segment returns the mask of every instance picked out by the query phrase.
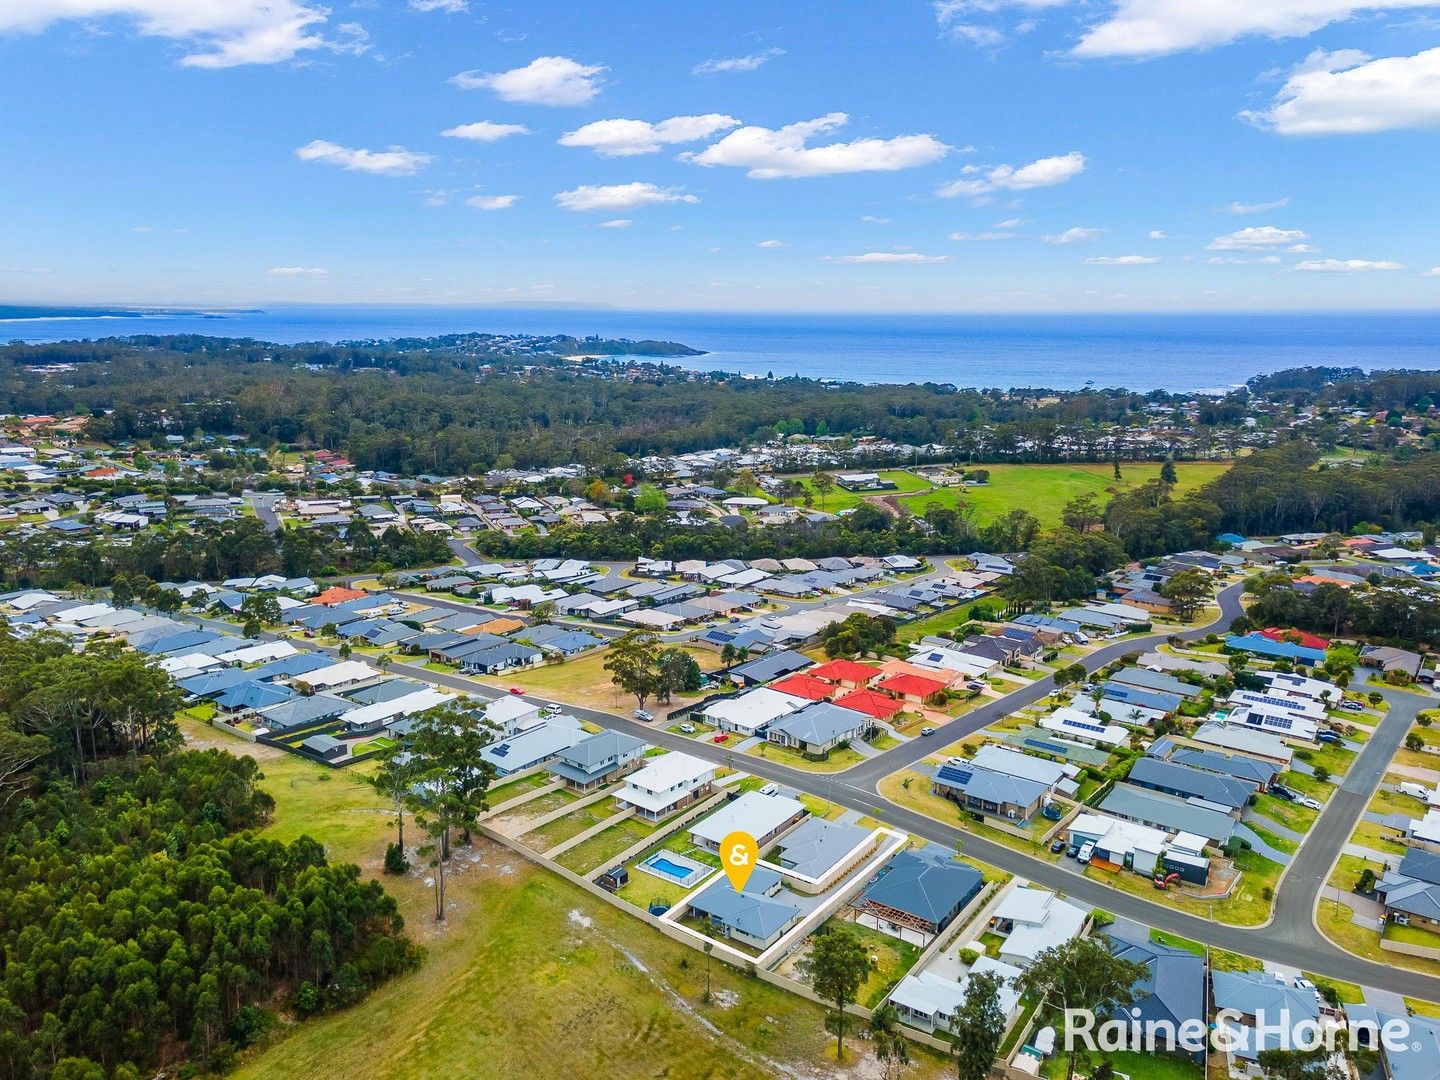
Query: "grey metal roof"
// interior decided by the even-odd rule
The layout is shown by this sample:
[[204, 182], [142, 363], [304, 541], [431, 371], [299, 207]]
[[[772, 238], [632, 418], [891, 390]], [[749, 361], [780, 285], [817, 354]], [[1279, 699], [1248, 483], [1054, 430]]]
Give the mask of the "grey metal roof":
[[767, 730], [771, 732], [781, 732], [801, 742], [816, 745], [824, 745], [836, 740], [845, 738], [869, 726], [872, 721], [868, 715], [828, 702], [817, 702], [789, 716], [781, 718], [771, 723]]
[[727, 880], [716, 881], [689, 902], [692, 909], [756, 940], [768, 941], [800, 916], [800, 909], [792, 903], [766, 895], [780, 880], [778, 873], [758, 866], [752, 873], [742, 892], [736, 892]]
[[1189, 1020], [1205, 1021], [1205, 960], [1202, 956], [1174, 947], [1149, 941], [1141, 927], [1132, 936], [1119, 929], [1110, 932], [1110, 951], [1122, 959], [1145, 965], [1146, 974], [1131, 987], [1135, 998], [1133, 1008], [1140, 1009], [1140, 1022], [1165, 1021], [1177, 1026]]
[[1220, 844], [1227, 842], [1234, 834], [1238, 822], [1225, 813], [1190, 804], [1179, 798], [1127, 784], [1118, 784], [1100, 805], [1099, 809], [1115, 816], [1169, 830], [1192, 832]]
[[852, 850], [868, 835], [868, 831], [860, 826], [812, 817], [788, 834], [781, 843], [778, 860], [782, 866], [809, 877], [820, 877], [840, 859]]
[[1198, 798], [1234, 809], [1244, 807], [1254, 793], [1253, 786], [1233, 778], [1199, 770], [1186, 765], [1151, 757], [1143, 757], [1135, 760], [1128, 778], [1131, 783]]
[[860, 895], [859, 902], [869, 901], [914, 915], [934, 925], [942, 923], [978, 893], [983, 884], [983, 876], [970, 866], [951, 861], [947, 855], [928, 855], [912, 850], [905, 850], [895, 857], [881, 873], [880, 877], [865, 888]]

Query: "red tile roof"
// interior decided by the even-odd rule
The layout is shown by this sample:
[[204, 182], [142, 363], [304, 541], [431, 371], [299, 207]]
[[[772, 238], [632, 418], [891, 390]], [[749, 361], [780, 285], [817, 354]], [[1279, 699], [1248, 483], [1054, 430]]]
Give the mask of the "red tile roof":
[[812, 669], [808, 674], [816, 678], [832, 682], [844, 682], [866, 683], [878, 673], [876, 668], [850, 660], [836, 659]]
[[835, 704], [870, 715], [878, 719], [886, 719], [903, 710], [902, 702], [872, 690], [857, 690], [837, 699]]
[[326, 606], [331, 606], [351, 600], [361, 599], [369, 595], [365, 591], [338, 586], [332, 586], [322, 592], [314, 598], [314, 603]]
[[876, 689], [906, 696], [914, 696], [923, 699], [946, 689], [946, 684], [936, 680], [904, 673], [890, 676], [876, 685]]
[[827, 700], [835, 688], [830, 684], [806, 674], [795, 674], [770, 685], [770, 689], [814, 701]]
[[1322, 650], [1328, 649], [1330, 644], [1329, 640], [1316, 635], [1293, 629], [1270, 627], [1260, 631], [1261, 636], [1275, 642], [1291, 641], [1306, 648]]

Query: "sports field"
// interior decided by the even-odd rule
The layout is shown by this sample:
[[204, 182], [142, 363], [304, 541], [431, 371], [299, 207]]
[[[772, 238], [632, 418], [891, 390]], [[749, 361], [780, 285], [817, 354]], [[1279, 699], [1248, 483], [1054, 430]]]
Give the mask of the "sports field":
[[[1158, 462], [1121, 463], [1122, 480], [1115, 481], [1111, 464], [1037, 465], [1003, 465], [977, 466], [990, 470], [990, 483], [977, 487], [948, 487], [902, 497], [900, 502], [912, 512], [920, 515], [931, 502], [952, 508], [962, 500], [974, 509], [979, 524], [990, 522], [1019, 507], [1035, 515], [1046, 528], [1058, 526], [1065, 503], [1087, 492], [1094, 494], [1102, 504], [1118, 493], [1159, 477], [1161, 466]], [[1178, 496], [1198, 488], [1229, 469], [1229, 462], [1181, 462], [1176, 465], [1177, 483], [1173, 493]]]

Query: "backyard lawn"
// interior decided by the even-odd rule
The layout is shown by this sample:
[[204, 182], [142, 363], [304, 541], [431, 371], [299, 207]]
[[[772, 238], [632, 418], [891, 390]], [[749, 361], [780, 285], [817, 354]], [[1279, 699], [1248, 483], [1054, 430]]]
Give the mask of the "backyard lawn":
[[[1103, 506], [1116, 493], [1158, 478], [1161, 467], [1159, 462], [1121, 464], [1122, 480], [1114, 481], [1111, 464], [1037, 465], [987, 465], [991, 481], [985, 486], [945, 488], [901, 499], [906, 508], [920, 516], [931, 502], [951, 509], [962, 501], [973, 509], [978, 524], [990, 523], [1015, 509], [1024, 509], [1036, 516], [1046, 529], [1060, 525], [1064, 504], [1085, 493], [1094, 494]], [[1180, 462], [1176, 464], [1178, 482], [1173, 492], [1178, 496], [1200, 487], [1229, 469], [1229, 462]]]
[[[245, 1053], [233, 1074], [245, 1080], [288, 1080], [296, 1076], [376, 1076], [412, 1080], [453, 1072], [458, 1060], [471, 1077], [634, 1075], [758, 1079], [782, 1075], [809, 1075], [825, 1068], [835, 1040], [823, 1030], [824, 1009], [718, 962], [711, 972], [714, 1005], [703, 1004], [707, 967], [702, 956], [504, 849], [482, 840], [452, 861], [448, 920], [437, 928], [424, 867], [399, 878], [381, 873], [380, 862], [394, 826], [378, 794], [360, 779], [289, 755], [266, 756], [262, 747], [263, 788], [277, 800], [274, 822], [264, 835], [286, 841], [306, 833], [324, 841], [332, 860], [357, 862], [397, 899], [411, 935], [427, 948], [423, 966], [373, 992], [360, 1006], [280, 1028], [266, 1045]], [[921, 1047], [911, 1047], [912, 1075], [931, 1080], [948, 1074], [947, 1062]], [[192, 733], [198, 742], [219, 734], [202, 728]]]
[[836, 486], [825, 497], [822, 503], [819, 493], [815, 492], [808, 475], [795, 477], [814, 495], [814, 508], [833, 513], [855, 508], [865, 502], [867, 496], [899, 495], [922, 491], [931, 486], [929, 482], [910, 472], [902, 470], [885, 470], [878, 473], [882, 478], [895, 482], [895, 490], [883, 491], [850, 492]]

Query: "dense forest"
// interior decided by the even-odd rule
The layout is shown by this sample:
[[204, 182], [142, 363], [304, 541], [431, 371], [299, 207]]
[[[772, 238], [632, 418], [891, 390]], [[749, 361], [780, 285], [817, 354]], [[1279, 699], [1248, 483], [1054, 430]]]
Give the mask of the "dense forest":
[[134, 537], [98, 538], [76, 544], [38, 532], [0, 537], [0, 587], [97, 587], [109, 585], [119, 574], [154, 581], [223, 580], [232, 577], [279, 573], [289, 577], [327, 575], [355, 571], [378, 571], [444, 564], [453, 557], [444, 539], [434, 534], [421, 534], [391, 526], [377, 534], [361, 520], [349, 524], [343, 540], [333, 527], [287, 528], [270, 534], [256, 518], [241, 518], [226, 522], [201, 522], [182, 527], [152, 530]]
[[1155, 481], [1114, 497], [1103, 515], [1106, 529], [1120, 539], [1133, 557], [1144, 557], [1208, 545], [1216, 534], [1228, 531], [1246, 535], [1278, 535], [1290, 532], [1350, 532], [1367, 525], [1396, 530], [1440, 522], [1440, 454], [1421, 454], [1406, 458], [1378, 459], [1361, 464], [1339, 463], [1318, 467], [1320, 451], [1304, 441], [1292, 441], [1240, 458], [1233, 467], [1197, 491], [1173, 500], [1167, 487]]
[[[918, 446], [942, 441], [979, 460], [1044, 461], [1171, 453], [1164, 445], [1131, 446], [1126, 434], [1147, 422], [1146, 405], [1167, 395], [1096, 389], [1058, 396], [1047, 391], [958, 390], [948, 385], [838, 385], [805, 379], [747, 379], [721, 373], [698, 375], [649, 363], [621, 373], [558, 363], [516, 368], [478, 364], [461, 349], [390, 344], [284, 346], [200, 338], [130, 338], [95, 342], [0, 346], [0, 411], [28, 414], [92, 413], [91, 436], [109, 442], [174, 433], [239, 434], [256, 444], [343, 450], [359, 467], [416, 473], [474, 473], [505, 461], [532, 467], [578, 461], [599, 471], [616, 472], [624, 457], [751, 445], [785, 434], [879, 437]], [[1206, 424], [1235, 424], [1246, 410], [1215, 409]], [[73, 364], [73, 371], [31, 371], [30, 365]]]
[[277, 1002], [298, 1016], [355, 1003], [373, 986], [418, 962], [417, 949], [404, 937], [394, 901], [353, 865], [329, 866], [322, 845], [306, 836], [288, 844], [253, 836], [267, 821], [274, 802], [255, 786], [261, 775], [255, 761], [215, 751], [178, 752], [169, 679], [114, 641], [73, 653], [60, 637], [42, 634], [23, 641], [0, 634], [0, 1076], [52, 1080], [135, 1080], [187, 1059], [219, 1070], [271, 1024]]

